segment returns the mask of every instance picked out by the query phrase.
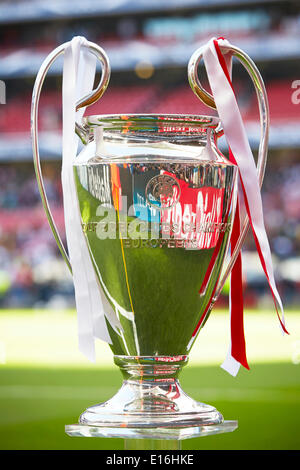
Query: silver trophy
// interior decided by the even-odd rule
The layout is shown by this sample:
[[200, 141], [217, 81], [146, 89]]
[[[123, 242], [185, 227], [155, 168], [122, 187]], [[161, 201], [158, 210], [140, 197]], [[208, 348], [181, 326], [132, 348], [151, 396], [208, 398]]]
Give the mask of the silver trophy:
[[[82, 413], [77, 424], [66, 426], [68, 435], [163, 439], [181, 439], [236, 430], [237, 421], [224, 421], [222, 414], [210, 405], [195, 401], [183, 391], [178, 380], [178, 375], [187, 362], [192, 344], [207, 320], [239, 253], [249, 226], [248, 217], [244, 220], [240, 238], [234, 251], [228, 260], [228, 250], [237, 197], [237, 167], [223, 155], [217, 145], [218, 139], [223, 133], [220, 121], [217, 117], [198, 115], [178, 115], [135, 114], [131, 115], [100, 115], [84, 117], [82, 123], [76, 125], [76, 131], [85, 146], [74, 164], [74, 176], [83, 231], [97, 277], [98, 285], [109, 308], [117, 316], [122, 328], [116, 329], [107, 321], [114, 361], [123, 374], [124, 382], [117, 394], [107, 401], [91, 407]], [[69, 260], [56, 229], [49, 207], [43, 184], [37, 141], [37, 105], [45, 76], [51, 64], [66, 49], [63, 44], [49, 56], [41, 67], [33, 92], [32, 123], [34, 158], [37, 178], [45, 210], [58, 245], [69, 267]], [[261, 76], [252, 60], [242, 51], [231, 47], [231, 52], [240, 60], [250, 74], [257, 92], [262, 132], [257, 165], [258, 176], [261, 185], [265, 169], [269, 122], [266, 92]], [[102, 77], [98, 88], [78, 103], [77, 108], [94, 103], [106, 89], [110, 74], [109, 64], [104, 50], [89, 42], [90, 49], [102, 62]], [[199, 49], [191, 58], [188, 69], [189, 82], [196, 95], [209, 106], [215, 107], [213, 97], [204, 90], [198, 79], [197, 70], [202, 54]]]

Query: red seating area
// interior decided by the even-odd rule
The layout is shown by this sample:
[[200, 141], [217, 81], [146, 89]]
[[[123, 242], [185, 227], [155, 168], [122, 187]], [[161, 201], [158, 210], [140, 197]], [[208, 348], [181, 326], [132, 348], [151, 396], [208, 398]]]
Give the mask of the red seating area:
[[[187, 85], [178, 86], [169, 90], [154, 86], [123, 86], [109, 88], [100, 100], [87, 110], [88, 114], [148, 113], [215, 114], [213, 110], [202, 104]], [[272, 122], [293, 121], [300, 121], [300, 106], [292, 103], [292, 94], [296, 91], [292, 87], [292, 82], [286, 81], [274, 81], [267, 85], [271, 117]], [[27, 95], [9, 100], [6, 105], [0, 107], [0, 133], [21, 132], [29, 132], [30, 124], [30, 116], [31, 96]], [[39, 116], [39, 125], [41, 130], [56, 131], [61, 130], [61, 94], [57, 90], [45, 94], [41, 97]], [[258, 108], [255, 92], [246, 93], [247, 99], [241, 101], [241, 112], [246, 121], [258, 120]]]
[[196, 96], [192, 91], [189, 85], [179, 86], [169, 91], [166, 90], [161, 92], [160, 99], [152, 105], [151, 112], [160, 113], [173, 114], [171, 113], [180, 114], [198, 114], [207, 113], [207, 108]]
[[[213, 109], [209, 108], [199, 100], [199, 99], [194, 93], [187, 82], [185, 85], [178, 86], [169, 90], [165, 90], [161, 92], [160, 100], [155, 103], [150, 112], [161, 113], [195, 114], [204, 114], [215, 115], [216, 113]], [[239, 95], [243, 90], [243, 85], [239, 82], [234, 84], [235, 86], [235, 90]], [[205, 83], [202, 85], [209, 91], [209, 86]]]
[[[294, 121], [300, 121], [300, 105], [293, 104], [292, 99], [292, 94], [296, 91], [292, 87], [292, 81], [282, 80], [273, 81], [266, 85], [269, 103], [271, 122]], [[258, 112], [258, 107], [256, 97], [253, 93], [250, 105], [246, 113], [245, 118], [247, 121], [257, 120]]]
[[109, 87], [101, 99], [96, 103], [88, 108], [87, 113], [91, 115], [94, 114], [98, 114], [141, 113], [147, 113], [153, 102], [156, 98], [158, 91], [155, 86], [123, 86], [121, 87]]
[[[7, 98], [7, 103], [0, 107], [0, 133], [21, 132], [29, 132], [30, 128], [31, 95], [28, 94], [21, 97], [16, 97], [12, 99]], [[59, 93], [55, 92], [50, 92], [42, 96], [39, 113], [39, 120], [40, 128], [44, 130], [58, 130], [61, 125], [61, 97]]]
[[[157, 94], [156, 88], [152, 86], [148, 87], [143, 86], [137, 87], [130, 87], [125, 86], [119, 87], [109, 88], [100, 100], [96, 103], [88, 108], [88, 114], [142, 113], [148, 112], [154, 101]], [[20, 97], [9, 100], [5, 106], [0, 107], [0, 133], [21, 132], [29, 132], [30, 126], [31, 95], [27, 95], [20, 98]], [[42, 95], [40, 102], [39, 113], [39, 126], [40, 130], [56, 131], [61, 129], [61, 118], [62, 114], [61, 107], [61, 96], [60, 92], [53, 91]]]
[[28, 132], [30, 124], [30, 100], [21, 100], [17, 98], [11, 100], [5, 105], [0, 107], [0, 132]]

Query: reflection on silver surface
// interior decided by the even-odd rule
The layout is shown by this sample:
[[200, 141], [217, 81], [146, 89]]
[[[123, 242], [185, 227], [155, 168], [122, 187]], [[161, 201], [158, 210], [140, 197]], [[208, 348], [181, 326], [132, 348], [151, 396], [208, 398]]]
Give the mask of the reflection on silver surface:
[[187, 353], [191, 336], [208, 305], [218, 281], [227, 249], [235, 203], [235, 190], [236, 168], [218, 150], [215, 144], [215, 132], [219, 124], [217, 118], [197, 117], [168, 117], [140, 116], [102, 117], [88, 117], [90, 142], [79, 157], [74, 171], [83, 229], [99, 280], [99, 284], [109, 304], [120, 320], [124, 331], [115, 331], [109, 326], [114, 354], [134, 356], [155, 355], [169, 356]]

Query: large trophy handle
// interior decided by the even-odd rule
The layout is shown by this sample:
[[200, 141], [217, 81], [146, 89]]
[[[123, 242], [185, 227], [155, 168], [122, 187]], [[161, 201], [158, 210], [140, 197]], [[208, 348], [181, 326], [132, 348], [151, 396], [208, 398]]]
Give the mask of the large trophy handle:
[[[60, 251], [71, 273], [72, 269], [69, 258], [58, 231], [51, 212], [46, 193], [43, 180], [40, 161], [38, 141], [38, 106], [42, 87], [47, 73], [50, 67], [59, 56], [64, 53], [65, 49], [71, 43], [67, 42], [59, 46], [48, 55], [42, 64], [37, 75], [33, 89], [31, 111], [31, 128], [34, 166], [39, 190], [48, 221]], [[97, 87], [89, 94], [78, 101], [76, 105], [76, 111], [81, 108], [92, 104], [102, 96], [108, 86], [110, 75], [110, 66], [108, 58], [104, 50], [93, 42], [87, 42], [87, 48], [98, 58], [102, 65], [102, 72], [100, 81]], [[84, 141], [85, 131], [80, 125], [76, 123], [76, 132]]]
[[[258, 102], [261, 129], [261, 133], [257, 163], [257, 171], [260, 188], [263, 181], [267, 158], [269, 131], [269, 124], [270, 122], [268, 100], [264, 83], [260, 73], [255, 64], [247, 54], [237, 47], [230, 45], [231, 46], [219, 45], [223, 53], [229, 53], [238, 58], [251, 77], [253, 83], [256, 91]], [[188, 65], [188, 75], [190, 86], [199, 99], [209, 107], [216, 109], [215, 102], [213, 96], [204, 89], [199, 80], [198, 73], [198, 67], [203, 55], [203, 46], [192, 55]], [[219, 281], [216, 291], [212, 300], [212, 304], [217, 300], [232, 269], [235, 263], [247, 234], [250, 225], [248, 216], [246, 214], [242, 227], [241, 233], [223, 276]]]

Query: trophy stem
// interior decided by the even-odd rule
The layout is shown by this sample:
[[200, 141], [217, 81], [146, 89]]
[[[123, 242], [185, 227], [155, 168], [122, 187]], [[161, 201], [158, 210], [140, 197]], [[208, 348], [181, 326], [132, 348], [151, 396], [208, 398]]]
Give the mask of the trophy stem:
[[[79, 425], [66, 426], [66, 432], [70, 435], [82, 436], [119, 437], [126, 439], [166, 440], [178, 440], [205, 435], [231, 431], [237, 427], [237, 421], [224, 421], [223, 417], [213, 406], [196, 401], [187, 395], [182, 389], [178, 379], [178, 375], [183, 366], [188, 363], [188, 356], [114, 356], [115, 363], [119, 366], [124, 378], [122, 386], [118, 392], [108, 401], [88, 408], [79, 418]], [[146, 445], [160, 445], [152, 442]]]

